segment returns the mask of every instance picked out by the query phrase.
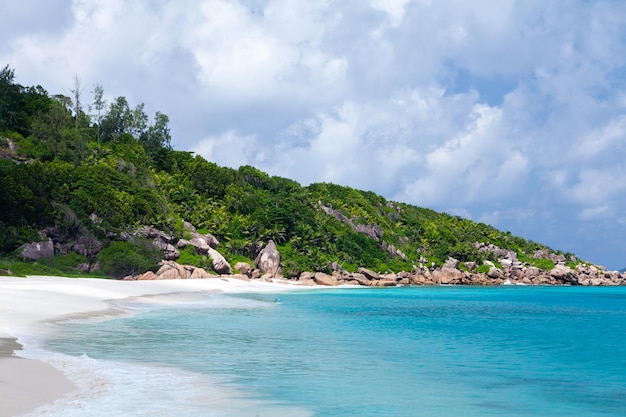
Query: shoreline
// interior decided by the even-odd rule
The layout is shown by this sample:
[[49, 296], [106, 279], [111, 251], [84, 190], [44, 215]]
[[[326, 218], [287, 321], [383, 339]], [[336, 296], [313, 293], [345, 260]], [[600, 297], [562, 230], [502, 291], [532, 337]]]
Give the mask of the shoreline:
[[70, 278], [47, 276], [31, 276], [24, 278], [0, 277], [0, 417], [8, 417], [22, 415], [65, 396], [79, 388], [63, 372], [47, 362], [19, 356], [23, 347], [16, 335], [44, 336], [47, 330], [41, 324], [84, 318], [112, 318], [132, 311], [118, 302], [148, 305], [166, 305], [185, 304], [199, 301], [203, 295], [214, 293], [270, 293], [313, 289], [295, 284], [258, 281], [244, 281], [230, 278], [148, 281], [123, 281], [89, 278]]

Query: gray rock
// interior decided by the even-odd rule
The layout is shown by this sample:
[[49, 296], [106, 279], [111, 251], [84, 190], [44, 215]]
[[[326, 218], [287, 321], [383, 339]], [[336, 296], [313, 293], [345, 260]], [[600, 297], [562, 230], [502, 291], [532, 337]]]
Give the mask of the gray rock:
[[327, 274], [321, 272], [317, 272], [314, 276], [313, 279], [318, 285], [333, 286], [337, 286], [338, 282], [336, 278]]
[[362, 274], [366, 277], [371, 280], [376, 280], [380, 279], [380, 275], [377, 273], [366, 268], [361, 267], [359, 268], [358, 269], [358, 273]]
[[578, 283], [577, 278], [577, 273], [572, 269], [566, 266], [562, 265], [556, 265], [550, 272], [550, 276], [557, 280], [576, 284]]
[[458, 282], [458, 280], [462, 279], [464, 276], [463, 272], [457, 269], [453, 268], [444, 267], [439, 271], [433, 271], [433, 277], [435, 281], [440, 284], [450, 284]]
[[197, 252], [204, 254], [208, 254], [209, 249], [211, 249], [211, 247], [205, 238], [201, 236], [194, 236], [190, 242], [191, 246], [192, 245], [196, 248]]
[[176, 247], [179, 249], [182, 249], [192, 244], [191, 243], [191, 242], [187, 240], [183, 239], [179, 239], [176, 243]]
[[201, 279], [210, 278], [214, 276], [210, 274], [202, 268], [194, 268], [190, 276], [190, 279]]
[[158, 238], [153, 240], [153, 244], [155, 247], [163, 252], [163, 258], [166, 260], [175, 260], [180, 257], [180, 253], [174, 245], [165, 242]]
[[352, 280], [357, 281], [359, 285], [365, 285], [365, 286], [369, 285], [370, 279], [365, 276], [364, 274], [358, 273], [354, 273], [349, 275], [351, 276]]
[[221, 275], [228, 275], [232, 274], [232, 270], [229, 263], [226, 260], [218, 251], [210, 247], [208, 248], [208, 254], [211, 258], [212, 262], [212, 267], [214, 271]]
[[540, 275], [540, 271], [539, 268], [533, 266], [529, 266], [526, 270], [525, 272], [525, 276], [528, 278], [532, 278], [536, 277]]
[[509, 259], [505, 258], [503, 258], [499, 260], [499, 263], [502, 265], [503, 269], [509, 269], [512, 267], [513, 263], [513, 261]]
[[503, 274], [502, 270], [499, 269], [494, 266], [491, 266], [487, 274], [487, 276], [494, 279], [499, 278], [501, 278]]
[[458, 268], [460, 263], [459, 260], [455, 259], [456, 258], [449, 257], [444, 264], [444, 268], [456, 269]]
[[145, 237], [149, 239], [158, 239], [164, 242], [172, 242], [172, 236], [167, 234], [164, 232], [157, 229], [153, 227], [148, 226], [144, 226], [136, 231], [135, 233], [137, 236], [141, 236]]
[[466, 268], [470, 271], [475, 272], [476, 270], [476, 263], [474, 262], [465, 262], [464, 264], [465, 268]]
[[263, 275], [268, 274], [274, 277], [280, 275], [280, 254], [277, 249], [274, 242], [271, 239], [266, 246], [260, 251], [256, 258], [254, 263], [256, 268], [260, 270]]
[[242, 274], [247, 275], [251, 272], [252, 268], [248, 263], [244, 262], [239, 262], [235, 264], [234, 268], [242, 273]]
[[22, 245], [21, 254], [26, 260], [34, 261], [45, 258], [52, 258], [54, 255], [54, 245], [51, 239], [46, 240], [48, 241], [35, 242]]
[[94, 260], [102, 248], [103, 246], [102, 242], [92, 235], [82, 234], [73, 245], [73, 250], [78, 253], [85, 256], [90, 260]]
[[184, 221], [183, 224], [183, 228], [188, 231], [192, 232], [196, 232], [196, 228], [189, 222], [188, 221]]

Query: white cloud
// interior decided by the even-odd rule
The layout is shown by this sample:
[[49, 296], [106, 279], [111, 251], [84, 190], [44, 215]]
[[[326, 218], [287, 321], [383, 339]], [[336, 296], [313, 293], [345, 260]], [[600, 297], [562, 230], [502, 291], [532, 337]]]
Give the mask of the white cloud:
[[469, 1], [381, 0], [342, 2], [327, 1], [251, 0], [154, 1], [88, 0], [37, 2], [0, 0], [0, 11], [6, 23], [1, 29], [0, 59], [15, 68], [18, 81], [24, 85], [41, 84], [52, 93], [69, 93], [74, 73], [79, 75], [88, 91], [95, 82], [103, 85], [107, 96], [125, 95], [133, 105], [145, 101], [149, 113], [158, 109], [170, 115], [174, 147], [192, 149], [223, 165], [249, 164], [302, 182], [331, 181], [380, 192], [384, 196], [439, 209], [461, 207], [483, 221], [544, 236], [547, 229], [555, 235], [573, 233], [552, 245], [578, 243], [572, 223], [583, 220], [626, 245], [623, 237], [600, 221], [617, 221], [615, 208], [626, 205], [623, 157], [626, 121], [626, 3], [610, 1], [547, 2], [536, 0]]
[[241, 135], [232, 130], [219, 135], [207, 137], [196, 144], [191, 151], [203, 156], [206, 160], [217, 163], [219, 165], [235, 168], [252, 163], [256, 161], [262, 162], [266, 156], [262, 149], [257, 145], [256, 138], [252, 135]]
[[604, 203], [615, 198], [619, 194], [623, 195], [623, 191], [626, 190], [626, 184], [623, 180], [625, 172], [623, 168], [618, 171], [591, 169], [582, 169], [579, 174], [578, 182], [566, 192], [574, 201], [584, 206], [593, 206]]
[[404, 18], [405, 12], [405, 8], [411, 0], [370, 0], [370, 5], [376, 10], [378, 10], [387, 14], [390, 20], [391, 26], [395, 27], [399, 26], [402, 22]]
[[610, 215], [612, 211], [608, 204], [603, 204], [598, 206], [587, 208], [581, 211], [578, 217], [582, 220], [592, 220], [605, 218]]
[[424, 166], [425, 172], [407, 186], [401, 195], [402, 199], [422, 204], [439, 206], [451, 201], [464, 204], [506, 197], [516, 192], [516, 188], [522, 183], [529, 164], [522, 151], [516, 148], [516, 144], [505, 139], [508, 132], [502, 122], [502, 110], [491, 107], [477, 104], [472, 108], [471, 119], [457, 135], [426, 153]]
[[614, 119], [609, 121], [606, 125], [600, 126], [592, 132], [583, 137], [576, 146], [571, 148], [570, 153], [576, 159], [582, 161], [588, 160], [608, 151], [614, 152], [625, 146], [626, 140], [626, 115], [619, 115]]

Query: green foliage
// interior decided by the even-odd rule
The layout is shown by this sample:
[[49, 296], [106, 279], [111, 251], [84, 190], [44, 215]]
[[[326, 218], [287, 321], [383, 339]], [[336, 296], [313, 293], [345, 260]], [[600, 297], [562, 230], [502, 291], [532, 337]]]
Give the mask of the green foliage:
[[211, 267], [211, 260], [209, 256], [198, 254], [193, 246], [188, 246], [180, 250], [180, 256], [177, 262], [184, 265], [192, 265], [197, 267], [206, 269]]
[[11, 276], [24, 277], [30, 275], [63, 275], [62, 272], [54, 268], [38, 262], [28, 262], [20, 261], [8, 258], [0, 259], [0, 270], [9, 271]]
[[[103, 98], [103, 88], [97, 84], [93, 89], [92, 116], [84, 114], [76, 96], [50, 95], [41, 87], [24, 87], [16, 84], [14, 71], [7, 66], [0, 71], [0, 138], [9, 137], [17, 145], [18, 151], [8, 150], [8, 141], [0, 139], [0, 201], [4, 202], [0, 215], [0, 253], [10, 253], [24, 243], [38, 239], [38, 230], [53, 228], [59, 241], [80, 235], [96, 236], [100, 239], [130, 231], [140, 225], [154, 226], [178, 239], [184, 237], [183, 219], [217, 237], [221, 244], [220, 249], [231, 262], [253, 259], [260, 243], [273, 240], [280, 250], [285, 276], [295, 276], [304, 271], [328, 271], [331, 262], [337, 262], [350, 272], [361, 266], [382, 272], [410, 270], [425, 259], [427, 264], [441, 265], [451, 256], [462, 261], [498, 261], [493, 253], [481, 253], [474, 246], [475, 242], [490, 243], [517, 253], [520, 259], [535, 265], [550, 266], [531, 257], [534, 251], [546, 247], [483, 224], [427, 209], [389, 201], [375, 193], [329, 183], [318, 183], [303, 187], [295, 181], [266, 174], [251, 166], [243, 166], [236, 170], [220, 166], [192, 153], [172, 150], [168, 116], [157, 111], [152, 121], [145, 112], [143, 103], [134, 107], [121, 95], [107, 105]], [[100, 254], [107, 274], [118, 277], [148, 269], [155, 264], [150, 245], [139, 242], [114, 242]], [[211, 262], [189, 248], [182, 251], [179, 262], [204, 267]], [[323, 211], [322, 206], [336, 211], [334, 217]]]
[[487, 274], [489, 272], [490, 268], [490, 266], [488, 265], [479, 265], [477, 268], [477, 273]]
[[530, 263], [534, 266], [540, 269], [546, 270], [550, 270], [554, 268], [555, 264], [551, 260], [547, 259], [533, 259], [528, 262]]
[[106, 248], [99, 253], [98, 257], [102, 270], [109, 276], [115, 278], [122, 278], [128, 275], [134, 275], [151, 270], [156, 270], [157, 265], [161, 258], [161, 254], [159, 250], [154, 247], [151, 242], [146, 239], [138, 239], [133, 242], [128, 241], [122, 242], [113, 242]]
[[82, 272], [75, 267], [82, 263], [88, 263], [88, 261], [84, 256], [73, 253], [65, 255], [58, 255], [49, 259], [43, 259], [37, 262], [30, 262], [24, 261], [17, 257], [0, 257], [0, 275], [9, 275], [1, 271], [10, 272], [11, 276], [15, 276], [22, 277], [30, 275], [46, 275], [76, 277], [105, 277], [101, 271], [90, 273], [86, 273]]
[[76, 274], [80, 273], [76, 267], [81, 264], [89, 264], [89, 260], [84, 256], [73, 252], [66, 255], [58, 255], [48, 259], [42, 259], [40, 263], [48, 267], [61, 271], [63, 275], [70, 274]]

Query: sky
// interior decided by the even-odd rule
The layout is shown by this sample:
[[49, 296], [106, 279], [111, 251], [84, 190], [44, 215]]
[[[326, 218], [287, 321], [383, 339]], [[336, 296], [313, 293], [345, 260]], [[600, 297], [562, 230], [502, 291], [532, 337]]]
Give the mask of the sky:
[[150, 115], [159, 110], [169, 116], [173, 148], [195, 152], [222, 166], [252, 165], [272, 175], [291, 178], [303, 184], [330, 182], [376, 192], [388, 199], [443, 211], [485, 223], [616, 270], [626, 265], [626, 2], [615, 0], [342, 0], [130, 0], [0, 0], [0, 66], [11, 66], [20, 85], [41, 85], [51, 94], [71, 94], [76, 75], [84, 88], [83, 102], [91, 101], [93, 85], [102, 84], [107, 101], [124, 95], [133, 107], [142, 102]]

